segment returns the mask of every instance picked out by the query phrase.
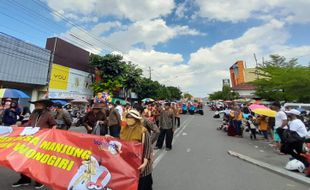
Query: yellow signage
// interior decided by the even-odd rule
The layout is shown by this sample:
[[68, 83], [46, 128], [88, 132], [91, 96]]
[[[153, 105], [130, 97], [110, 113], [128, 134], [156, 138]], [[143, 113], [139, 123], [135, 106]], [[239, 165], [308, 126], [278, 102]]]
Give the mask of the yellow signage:
[[53, 64], [52, 67], [51, 77], [50, 82], [50, 86], [48, 86], [52, 89], [63, 90], [67, 90], [69, 78], [70, 68], [68, 67], [62, 66], [57, 64]]

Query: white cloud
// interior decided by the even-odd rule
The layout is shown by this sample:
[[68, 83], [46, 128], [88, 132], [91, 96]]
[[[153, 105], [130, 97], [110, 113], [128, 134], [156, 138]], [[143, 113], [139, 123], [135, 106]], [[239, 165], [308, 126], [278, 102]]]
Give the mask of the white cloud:
[[96, 25], [92, 28], [90, 32], [98, 36], [99, 36], [106, 32], [110, 31], [110, 30], [115, 28], [120, 29], [122, 28], [122, 24], [120, 22], [116, 21], [114, 22], [112, 22], [100, 23]]
[[223, 21], [237, 22], [246, 20], [250, 18], [266, 19], [271, 17], [287, 21], [293, 23], [305, 23], [310, 22], [310, 12], [308, 11], [310, 7], [310, 0], [246, 0], [248, 1], [240, 0], [207, 0], [195, 0], [195, 1], [199, 8], [199, 16], [204, 17], [209, 19], [213, 19]]
[[163, 16], [165, 16], [171, 13], [175, 6], [174, 0], [159, 0], [153, 1], [137, 0], [133, 1], [129, 0], [87, 0], [62, 0], [61, 3], [57, 0], [47, 0], [48, 6], [58, 11], [62, 11], [68, 13], [74, 14], [79, 16], [82, 15], [84, 16], [95, 15], [99, 17], [104, 16], [115, 16], [121, 18], [126, 18], [132, 21], [157, 18]]
[[[189, 62], [185, 62], [182, 55], [164, 52], [155, 51], [152, 47], [158, 43], [162, 43], [180, 34], [190, 34], [194, 35], [197, 34], [187, 27], [178, 26], [168, 27], [164, 21], [160, 19], [150, 21], [144, 21], [136, 22], [124, 30], [114, 33], [107, 37], [101, 39], [105, 41], [107, 40], [113, 44], [117, 44], [121, 48], [126, 48], [125, 54], [123, 55], [125, 59], [139, 65], [145, 72], [145, 76], [148, 76], [147, 70], [150, 66], [153, 70], [153, 79], [157, 80], [167, 85], [180, 86], [183, 90], [192, 92], [194, 95], [203, 97], [212, 92], [221, 89], [222, 79], [229, 78], [228, 68], [236, 61], [241, 60], [247, 61], [247, 67], [253, 67], [255, 64], [253, 56], [254, 52], [259, 59], [264, 56], [266, 61], [269, 54], [278, 54], [283, 55], [289, 58], [298, 57], [309, 55], [310, 50], [310, 46], [302, 46], [296, 47], [288, 45], [288, 40], [290, 36], [286, 29], [284, 22], [274, 19], [263, 25], [249, 29], [240, 37], [219, 42], [209, 47], [203, 47], [190, 54]], [[87, 48], [96, 53], [102, 52], [103, 43], [97, 40], [91, 38], [76, 28], [73, 28], [68, 32], [62, 35], [69, 37], [73, 33], [91, 44]], [[117, 22], [109, 22], [111, 23], [99, 24], [91, 30], [100, 38], [101, 34], [115, 27], [123, 27]], [[142, 43], [146, 46], [150, 49], [139, 49], [131, 47], [138, 43]]]
[[[184, 81], [180, 75], [179, 77], [179, 73], [186, 73], [190, 72], [189, 66], [183, 63], [184, 60], [182, 54], [175, 54], [163, 52], [160, 52], [153, 50], [132, 49], [126, 54], [124, 56], [125, 59], [133, 61], [133, 63], [138, 64], [144, 71], [144, 76], [149, 76], [148, 69], [150, 66], [152, 69], [152, 78], [158, 81], [167, 85], [181, 86], [185, 89], [191, 85], [191, 80]], [[187, 75], [186, 78], [190, 78], [192, 76]]]
[[185, 16], [186, 8], [185, 6], [187, 5], [185, 3], [181, 3], [180, 6], [179, 4], [175, 11], [175, 15], [180, 18], [183, 18]]
[[136, 22], [131, 25], [125, 30], [116, 32], [107, 37], [106, 39], [113, 44], [115, 44], [120, 50], [127, 51], [133, 47], [134, 45], [141, 44], [147, 49], [151, 49], [155, 45], [166, 42], [171, 39], [181, 35], [205, 35], [194, 29], [191, 29], [187, 26], [179, 26], [181, 25], [173, 26], [168, 26], [164, 20], [160, 19], [153, 20], [145, 20]]
[[260, 9], [263, 3], [263, 0], [250, 0], [246, 2], [243, 0], [229, 0], [231, 1], [223, 0], [207, 0], [209, 1], [201, 0], [196, 0], [197, 5], [199, 6], [200, 10], [199, 12], [200, 16], [223, 21], [234, 21], [232, 22], [248, 19], [251, 15], [253, 10]]
[[206, 35], [185, 25], [168, 25], [162, 17], [168, 15], [175, 9], [175, 15], [182, 19], [187, 18], [189, 0], [182, 3], [176, 8], [173, 0], [144, 1], [140, 0], [135, 1], [123, 0], [91, 0], [87, 1], [79, 0], [64, 0], [61, 4], [55, 0], [48, 0], [48, 5], [72, 20], [89, 23], [96, 22], [103, 16], [113, 16], [131, 21], [126, 26], [120, 21], [113, 21], [102, 23], [98, 23], [86, 32], [75, 27], [60, 36], [93, 53], [99, 53], [105, 50], [112, 51], [120, 51], [124, 53], [124, 58], [140, 66], [144, 69], [146, 77], [148, 66], [153, 69], [153, 78], [167, 85], [181, 86], [183, 90], [190, 91], [197, 96], [205, 96], [210, 93], [221, 88], [223, 78], [229, 78], [228, 69], [236, 60], [245, 60], [248, 67], [254, 66], [254, 52], [259, 58], [264, 56], [266, 61], [268, 55], [276, 53], [290, 58], [295, 57], [302, 57], [309, 54], [310, 46], [303, 46], [295, 47], [288, 44], [289, 34], [286, 27], [289, 23], [305, 23], [310, 22], [310, 13], [308, 9], [310, 5], [310, 1], [304, 0], [250, 0], [246, 3], [242, 0], [194, 0], [200, 9], [198, 13], [193, 14], [213, 20], [237, 22], [253, 18], [264, 20], [266, 24], [248, 29], [238, 38], [221, 41], [209, 47], [202, 47], [190, 54], [189, 62], [185, 62], [182, 54], [154, 51], [154, 46], [165, 43], [181, 35], [195, 35]]
[[290, 58], [294, 56], [301, 56], [309, 54], [310, 46], [293, 47], [286, 44], [289, 38], [288, 32], [287, 34], [284, 23], [277, 20], [271, 20], [271, 21], [261, 26], [251, 28], [238, 38], [226, 40], [217, 43], [210, 47], [201, 48], [195, 52], [192, 53], [188, 62], [185, 64], [181, 54], [173, 54], [161, 52], [157, 52], [153, 50], [148, 51], [142, 50], [131, 50], [126, 56], [138, 62], [145, 69], [150, 66], [157, 71], [153, 75], [155, 79], [169, 85], [181, 86], [183, 90], [192, 92], [194, 95], [203, 97], [216, 90], [220, 90], [222, 86], [222, 79], [229, 78], [229, 68], [235, 61], [240, 60], [246, 61], [248, 67], [252, 67], [256, 65], [253, 56], [253, 52], [259, 57], [265, 56], [265, 61], [270, 53], [277, 53], [286, 56]]
[[[126, 52], [135, 47], [135, 45], [142, 45], [146, 49], [151, 50], [155, 45], [166, 42], [178, 36], [185, 35], [190, 35], [194, 36], [199, 35], [206, 35], [194, 29], [192, 29], [187, 26], [175, 25], [177, 26], [168, 26], [163, 19], [156, 19], [154, 20], [144, 20], [135, 22], [128, 26], [122, 25], [119, 21], [113, 22], [100, 23], [96, 25], [91, 29], [85, 32], [78, 28], [74, 27], [65, 33], [61, 34], [61, 35], [74, 41], [84, 45], [88, 46], [87, 49], [93, 52], [97, 52], [101, 50], [117, 51]], [[105, 34], [106, 32], [108, 33], [112, 29], [116, 29], [116, 32], [112, 32], [111, 34]], [[95, 46], [98, 49], [94, 49]]]

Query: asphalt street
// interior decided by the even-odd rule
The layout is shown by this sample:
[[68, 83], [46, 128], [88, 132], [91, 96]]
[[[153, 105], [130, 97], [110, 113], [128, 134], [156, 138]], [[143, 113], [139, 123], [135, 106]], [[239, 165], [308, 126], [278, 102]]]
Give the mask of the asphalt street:
[[[280, 156], [271, 151], [269, 145], [259, 142], [250, 141], [247, 137], [243, 138], [237, 138], [229, 137], [224, 133], [215, 129], [220, 124], [220, 120], [212, 119], [213, 112], [207, 111], [205, 116], [196, 115], [192, 116], [188, 115], [182, 116], [181, 127], [175, 132], [174, 142], [172, 151], [159, 150], [155, 152], [154, 170], [153, 174], [154, 182], [154, 190], [204, 190], [208, 189], [213, 190], [259, 190], [263, 189], [274, 190], [310, 190], [308, 186], [298, 182], [271, 172], [228, 155], [226, 151], [230, 150], [241, 153], [259, 160], [265, 161], [278, 166], [283, 166], [287, 157]], [[9, 186], [18, 179], [18, 174], [5, 168], [0, 168], [0, 190], [11, 190], [16, 189]], [[83, 127], [77, 128], [75, 127], [70, 130], [84, 133], [85, 131]], [[17, 189], [26, 190], [35, 189], [32, 187], [22, 187]]]
[[174, 140], [173, 150], [169, 152], [164, 151], [156, 152], [157, 160], [155, 160], [155, 168], [153, 174], [155, 190], [204, 190], [208, 189], [213, 190], [259, 190], [263, 189], [278, 190], [310, 190], [308, 186], [271, 172], [228, 155], [226, 151], [231, 150], [242, 153], [249, 156], [254, 155], [258, 158], [257, 154], [268, 154], [274, 163], [278, 159], [275, 153], [268, 153], [263, 146], [259, 147], [246, 138], [239, 138], [229, 137], [224, 133], [215, 129], [220, 124], [219, 120], [212, 119], [213, 112], [208, 112], [205, 116], [196, 115], [194, 116], [185, 116], [181, 119], [185, 120], [185, 125]]

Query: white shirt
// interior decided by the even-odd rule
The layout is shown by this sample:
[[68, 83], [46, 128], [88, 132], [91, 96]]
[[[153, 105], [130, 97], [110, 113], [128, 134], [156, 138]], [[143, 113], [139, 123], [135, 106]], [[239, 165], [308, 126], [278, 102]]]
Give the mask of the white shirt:
[[118, 111], [119, 115], [120, 114], [122, 120], [123, 110], [122, 106], [118, 105], [118, 107], [117, 105], [115, 109]]
[[229, 109], [225, 109], [224, 112], [226, 115], [230, 115], [231, 110]]
[[289, 125], [291, 131], [296, 131], [300, 137], [306, 137], [307, 135], [307, 130], [303, 122], [299, 119], [294, 119], [296, 120], [291, 121]]
[[287, 115], [284, 113], [286, 112], [280, 111], [278, 112], [277, 113], [275, 119], [275, 129], [276, 129], [282, 126], [283, 120], [287, 120]]
[[252, 121], [250, 120], [248, 120], [248, 121], [250, 125], [250, 129], [256, 129], [256, 127]]

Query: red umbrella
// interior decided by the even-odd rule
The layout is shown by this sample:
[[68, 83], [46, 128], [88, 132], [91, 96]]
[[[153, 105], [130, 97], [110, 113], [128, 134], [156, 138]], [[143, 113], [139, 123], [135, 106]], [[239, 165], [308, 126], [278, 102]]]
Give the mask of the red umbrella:
[[248, 107], [252, 110], [259, 109], [269, 109], [269, 108], [263, 105], [257, 104], [253, 104]]

